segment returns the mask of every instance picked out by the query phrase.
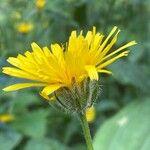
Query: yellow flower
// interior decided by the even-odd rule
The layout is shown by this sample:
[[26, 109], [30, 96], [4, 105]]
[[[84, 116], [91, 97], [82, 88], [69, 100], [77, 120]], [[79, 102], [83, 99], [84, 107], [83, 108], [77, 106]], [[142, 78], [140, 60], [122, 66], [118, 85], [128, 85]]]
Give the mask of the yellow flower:
[[39, 9], [43, 9], [44, 5], [45, 7], [46, 1], [44, 0], [36, 0], [36, 7]]
[[7, 114], [2, 114], [4, 115], [0, 115], [0, 122], [4, 122], [4, 123], [13, 121], [15, 119], [13, 115]]
[[20, 24], [19, 24], [17, 28], [20, 33], [26, 33], [30, 32], [33, 28], [33, 25], [30, 23], [22, 23]]
[[96, 113], [95, 108], [96, 107], [92, 106], [91, 107], [86, 109], [86, 118], [89, 123], [94, 121], [95, 119]]
[[50, 48], [47, 47], [41, 48], [35, 43], [31, 44], [33, 52], [26, 51], [24, 55], [19, 54], [16, 58], [14, 57], [10, 57], [6, 60], [15, 67], [3, 67], [3, 73], [19, 78], [30, 80], [25, 83], [18, 83], [7, 87], [2, 90], [7, 91], [13, 91], [25, 88], [39, 86], [44, 87], [40, 94], [45, 98], [49, 100], [49, 95], [55, 91], [63, 87], [67, 87], [70, 88], [74, 82], [79, 83], [85, 79], [90, 78], [90, 80], [98, 80], [99, 78], [98, 74], [104, 73], [109, 74], [113, 73], [111, 71], [104, 69], [115, 61], [120, 58], [128, 55], [129, 51], [125, 50], [127, 48], [131, 46], [136, 44], [136, 42], [132, 41], [113, 51], [112, 50], [113, 45], [116, 43], [118, 35], [120, 31], [115, 26], [106, 38], [100, 33], [96, 33], [96, 29], [97, 28], [93, 27], [93, 31], [88, 31], [85, 37], [84, 35], [83, 37], [82, 30], [78, 36], [76, 31], [72, 31], [71, 35], [68, 42], [65, 47], [58, 44], [51, 44]]

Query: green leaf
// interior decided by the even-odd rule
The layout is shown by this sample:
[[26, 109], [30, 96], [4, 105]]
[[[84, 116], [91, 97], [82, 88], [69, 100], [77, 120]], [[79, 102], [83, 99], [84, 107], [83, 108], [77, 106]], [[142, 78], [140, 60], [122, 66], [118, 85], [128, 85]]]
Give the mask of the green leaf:
[[70, 150], [87, 150], [86, 145], [87, 144], [75, 144], [75, 146]]
[[150, 122], [149, 118], [150, 114], [150, 100], [148, 99], [142, 99], [142, 101], [133, 102], [133, 103], [126, 107], [120, 112], [115, 116], [102, 125], [98, 130], [94, 139], [94, 150], [100, 150], [98, 149], [107, 150], [147, 150], [150, 146]]
[[14, 105], [15, 109], [13, 110], [16, 112], [21, 112], [25, 110], [26, 108], [27, 107], [33, 104], [38, 104], [40, 102], [39, 99], [38, 94], [34, 94], [33, 92], [20, 92], [22, 93], [17, 92], [17, 95], [16, 93], [14, 100], [15, 98]]
[[119, 106], [115, 100], [105, 99], [101, 101], [99, 105], [97, 105], [96, 109], [97, 107], [97, 111], [101, 111], [99, 112], [111, 110], [116, 110], [120, 107]]
[[43, 109], [39, 110], [37, 110], [30, 112], [29, 112], [22, 114], [19, 116], [17, 117], [16, 115], [16, 120], [13, 122], [12, 123], [13, 127], [17, 130], [23, 133], [24, 135], [35, 138], [39, 138], [44, 137], [45, 133], [46, 133], [46, 129], [47, 119], [48, 111]]
[[124, 84], [129, 84], [141, 89], [141, 90], [150, 92], [148, 90], [150, 87], [149, 75], [148, 74], [143, 68], [143, 67], [137, 64], [132, 63], [123, 61], [124, 60], [120, 60], [118, 61], [112, 65], [110, 67], [113, 72], [113, 77], [121, 83]]
[[68, 149], [67, 148], [67, 147], [60, 143], [54, 140], [50, 139], [33, 139], [29, 141], [28, 142], [26, 146], [25, 146], [24, 150], [61, 150], [59, 149], [64, 150], [70, 150]]
[[7, 130], [9, 131], [1, 132], [0, 133], [0, 149], [3, 150], [11, 150], [17, 145], [19, 145], [17, 144], [21, 141], [21, 137], [22, 138], [20, 134], [12, 131]]

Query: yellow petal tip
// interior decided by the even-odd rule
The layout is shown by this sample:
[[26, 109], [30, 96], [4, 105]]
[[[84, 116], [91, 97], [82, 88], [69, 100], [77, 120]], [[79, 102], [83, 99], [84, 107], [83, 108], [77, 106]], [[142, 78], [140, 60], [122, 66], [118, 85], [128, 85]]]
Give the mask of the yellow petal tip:
[[31, 45], [32, 49], [36, 48], [34, 47], [39, 47], [37, 43], [36, 45], [36, 42], [32, 42]]
[[135, 41], [133, 41], [133, 44], [136, 44], [134, 45], [139, 44]]
[[13, 91], [8, 88], [10, 87], [6, 87], [2, 89], [2, 90], [6, 92]]

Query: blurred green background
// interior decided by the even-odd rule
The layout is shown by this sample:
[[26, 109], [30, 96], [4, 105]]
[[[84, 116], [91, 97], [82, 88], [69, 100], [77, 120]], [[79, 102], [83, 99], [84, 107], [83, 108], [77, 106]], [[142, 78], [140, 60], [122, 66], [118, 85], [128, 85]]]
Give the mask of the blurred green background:
[[[115, 24], [122, 30], [116, 46], [132, 40], [136, 40], [138, 45], [131, 48], [132, 50], [128, 58], [125, 58], [114, 63], [110, 68], [113, 72], [113, 76], [102, 76], [100, 82], [102, 90], [101, 94], [95, 104], [96, 110], [96, 118], [90, 125], [92, 136], [94, 139], [94, 146], [95, 150], [150, 150], [150, 60], [150, 0], [46, 0], [45, 6], [39, 10], [36, 5], [36, 1], [32, 0], [0, 0], [0, 67], [8, 65], [5, 59], [11, 56], [15, 56], [19, 53], [22, 54], [27, 50], [31, 49], [30, 45], [33, 41], [38, 43], [41, 46], [49, 45], [54, 42], [65, 43], [68, 39], [70, 32], [75, 29], [84, 31], [91, 30], [93, 25], [97, 27], [97, 30], [106, 35]], [[38, 94], [39, 89], [35, 88], [33, 89], [27, 89], [15, 92], [7, 92], [0, 91], [0, 115], [5, 114], [11, 114], [15, 116], [14, 120], [10, 122], [0, 122], [0, 150], [86, 150], [85, 144], [78, 119], [70, 115], [60, 112], [50, 107]], [[1, 73], [0, 76], [0, 85], [1, 89], [6, 86], [16, 82], [17, 79], [8, 77]], [[26, 33], [19, 33], [18, 28], [20, 23], [29, 23], [33, 26], [32, 30]]]

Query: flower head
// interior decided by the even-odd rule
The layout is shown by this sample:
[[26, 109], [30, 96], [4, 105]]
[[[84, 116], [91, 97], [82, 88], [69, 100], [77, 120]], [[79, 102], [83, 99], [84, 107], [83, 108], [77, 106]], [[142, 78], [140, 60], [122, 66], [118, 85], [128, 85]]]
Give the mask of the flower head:
[[15, 67], [3, 67], [3, 73], [19, 78], [27, 79], [28, 81], [25, 83], [18, 83], [7, 87], [2, 90], [7, 91], [13, 91], [25, 88], [39, 86], [44, 87], [40, 94], [45, 98], [50, 100], [49, 95], [58, 90], [64, 87], [71, 88], [74, 84], [79, 84], [83, 81], [89, 78], [91, 81], [99, 79], [99, 74], [104, 73], [111, 74], [111, 71], [107, 70], [106, 67], [111, 64], [115, 61], [120, 58], [128, 55], [129, 51], [125, 50], [127, 48], [131, 46], [136, 44], [136, 42], [132, 41], [126, 44], [115, 50], [112, 50], [113, 45], [116, 43], [118, 35], [120, 31], [115, 26], [106, 38], [101, 33], [97, 32], [94, 26], [92, 31], [88, 31], [84, 37], [82, 32], [82, 30], [78, 36], [76, 31], [72, 31], [71, 35], [70, 35], [68, 43], [64, 46], [57, 44], [51, 44], [50, 48], [48, 47], [41, 48], [35, 43], [31, 43], [32, 52], [26, 51], [23, 55], [19, 54], [16, 58], [14, 57], [10, 57], [6, 60]]
[[44, 0], [36, 0], [36, 7], [39, 9], [43, 9], [46, 3], [46, 1]]
[[30, 23], [20, 23], [17, 28], [18, 32], [23, 33], [27, 33], [31, 31], [33, 29], [33, 25]]
[[4, 115], [0, 115], [0, 122], [3, 122], [4, 123], [13, 121], [15, 118], [13, 115], [7, 114], [2, 114]]

